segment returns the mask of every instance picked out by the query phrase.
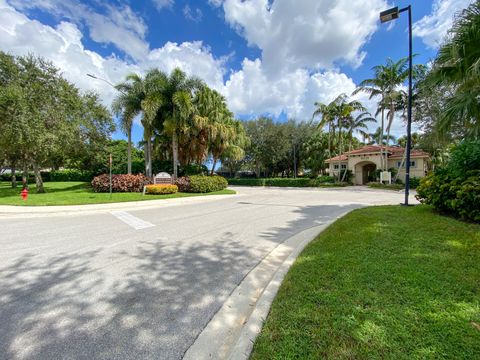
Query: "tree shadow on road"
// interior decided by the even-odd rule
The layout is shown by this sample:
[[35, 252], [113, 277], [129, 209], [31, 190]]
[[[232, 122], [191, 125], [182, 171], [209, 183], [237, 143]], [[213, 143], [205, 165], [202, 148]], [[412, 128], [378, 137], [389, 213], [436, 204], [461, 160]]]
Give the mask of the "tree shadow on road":
[[[117, 251], [99, 246], [91, 250], [48, 257], [32, 254], [27, 254], [0, 268], [0, 337], [1, 359], [180, 359], [199, 333], [243, 278], [267, 253], [259, 254], [235, 238], [235, 234], [227, 231], [221, 235], [221, 244], [210, 243], [171, 244], [159, 238], [140, 241], [133, 251]], [[262, 232], [260, 237], [275, 243], [281, 243], [293, 234], [334, 218], [348, 209], [340, 206], [307, 206], [294, 208], [295, 219]], [[108, 263], [101, 264], [93, 260], [106, 251], [110, 254]], [[122, 273], [114, 282], [108, 274], [117, 266]]]

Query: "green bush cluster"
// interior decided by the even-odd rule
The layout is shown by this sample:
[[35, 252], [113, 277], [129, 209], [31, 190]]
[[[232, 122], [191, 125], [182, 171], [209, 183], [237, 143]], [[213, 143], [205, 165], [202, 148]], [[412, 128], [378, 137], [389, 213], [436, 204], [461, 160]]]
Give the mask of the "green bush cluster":
[[[80, 170], [74, 169], [63, 169], [65, 170], [41, 171], [40, 173], [43, 181], [46, 182], [52, 181], [59, 182], [79, 181], [86, 182], [90, 182], [93, 178], [95, 174], [91, 171]], [[12, 177], [11, 173], [5, 173], [0, 176], [0, 181], [11, 181]], [[35, 181], [35, 177], [33, 172], [29, 172], [28, 177], [28, 182], [30, 183]], [[22, 172], [16, 172], [16, 181], [22, 181]]]
[[417, 192], [417, 199], [423, 203], [434, 206], [437, 210], [448, 213], [466, 220], [480, 222], [480, 140], [459, 143], [452, 151], [450, 160], [446, 168], [437, 171], [421, 180]]
[[434, 206], [437, 210], [457, 216], [470, 221], [480, 222], [480, 171], [469, 171], [467, 176], [455, 177], [445, 171], [432, 174], [424, 178], [417, 189], [417, 199], [423, 203]]
[[227, 181], [224, 177], [218, 176], [212, 176], [194, 175], [189, 177], [189, 183], [188, 192], [199, 193], [206, 193], [218, 191], [225, 189], [228, 185]]
[[258, 186], [265, 186], [288, 187], [316, 187], [334, 183], [334, 178], [330, 176], [321, 176], [315, 179], [307, 178], [239, 178], [229, 179], [228, 182], [231, 185]]

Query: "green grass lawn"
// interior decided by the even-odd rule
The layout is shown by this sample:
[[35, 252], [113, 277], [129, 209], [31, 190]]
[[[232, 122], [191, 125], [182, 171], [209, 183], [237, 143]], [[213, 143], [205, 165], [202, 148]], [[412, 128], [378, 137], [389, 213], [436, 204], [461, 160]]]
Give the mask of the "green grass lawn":
[[382, 206], [356, 210], [334, 223], [307, 247], [297, 259], [282, 284], [263, 329], [255, 344], [252, 359], [480, 359], [480, 225], [469, 224], [435, 214], [426, 206], [405, 207], [397, 206]]
[[79, 182], [46, 182], [44, 185], [46, 193], [42, 194], [35, 194], [35, 184], [29, 184], [29, 195], [27, 201], [23, 201], [20, 195], [21, 189], [21, 185], [15, 189], [11, 188], [10, 183], [6, 182], [0, 182], [0, 205], [30, 205], [34, 206], [43, 205], [70, 205], [91, 204], [121, 202], [151, 200], [209, 195], [230, 194], [235, 194], [235, 191], [227, 189], [221, 191], [204, 194], [194, 193], [181, 193], [162, 195], [143, 195], [140, 193], [113, 193], [111, 199], [109, 193], [96, 193], [92, 191], [89, 183]]

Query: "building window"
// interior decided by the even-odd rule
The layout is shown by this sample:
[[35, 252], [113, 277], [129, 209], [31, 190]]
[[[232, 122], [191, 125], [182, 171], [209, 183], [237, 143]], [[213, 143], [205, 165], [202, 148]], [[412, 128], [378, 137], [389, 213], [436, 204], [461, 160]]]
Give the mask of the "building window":
[[[410, 167], [412, 168], [416, 167], [416, 161], [410, 161]], [[397, 168], [400, 168], [401, 162], [402, 161], [397, 161]], [[405, 168], [405, 164], [406, 166], [405, 162], [402, 167], [403, 168]]]
[[342, 169], [346, 169], [346, 164], [342, 164], [341, 167]]
[[337, 170], [338, 170], [339, 166], [338, 164], [334, 164], [334, 169]]
[[[341, 169], [346, 169], [347, 167], [347, 165], [345, 164], [341, 164]], [[339, 165], [338, 164], [334, 164], [334, 169], [337, 170], [339, 169]]]

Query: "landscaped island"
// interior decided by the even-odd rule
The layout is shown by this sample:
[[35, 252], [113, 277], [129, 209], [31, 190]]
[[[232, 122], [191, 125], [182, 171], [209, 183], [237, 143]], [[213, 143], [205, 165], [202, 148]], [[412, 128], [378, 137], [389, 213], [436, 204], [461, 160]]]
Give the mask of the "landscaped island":
[[12, 189], [9, 182], [0, 182], [0, 205], [30, 205], [34, 206], [45, 205], [73, 205], [90, 204], [154, 200], [209, 195], [220, 195], [235, 194], [235, 191], [228, 189], [207, 193], [194, 193], [178, 192], [173, 194], [155, 195], [144, 195], [140, 192], [113, 192], [111, 198], [109, 193], [99, 193], [92, 190], [90, 183], [86, 182], [48, 182], [44, 183], [46, 193], [39, 194], [35, 193], [35, 185], [30, 185], [30, 193], [26, 201], [22, 200], [20, 193], [20, 189]]

